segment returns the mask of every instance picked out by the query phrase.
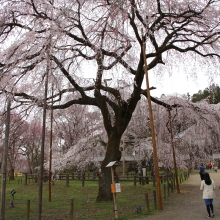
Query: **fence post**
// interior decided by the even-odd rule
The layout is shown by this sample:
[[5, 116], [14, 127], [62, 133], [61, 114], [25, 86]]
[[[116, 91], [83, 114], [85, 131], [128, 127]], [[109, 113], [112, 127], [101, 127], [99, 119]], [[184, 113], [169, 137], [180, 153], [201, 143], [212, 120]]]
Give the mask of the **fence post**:
[[85, 183], [85, 173], [83, 173], [82, 176], [82, 187], [84, 187]]
[[157, 208], [157, 203], [156, 190], [154, 190], [153, 192], [154, 202], [154, 206], [156, 210]]
[[142, 181], [142, 185], [145, 185], [145, 177], [142, 176], [141, 183]]
[[149, 178], [150, 177], [146, 176], [146, 184], [149, 184]]
[[171, 183], [171, 191], [173, 194], [174, 186], [174, 182], [175, 182], [172, 178]]
[[143, 177], [139, 176], [139, 183], [141, 186], [142, 182], [142, 178]]
[[36, 174], [34, 177], [35, 181], [36, 184], [38, 182], [38, 178]]
[[166, 185], [164, 183], [163, 187], [164, 185], [164, 200], [166, 200]]
[[74, 199], [71, 199], [70, 202], [70, 220], [73, 220], [73, 211], [74, 203]]
[[150, 211], [149, 204], [148, 193], [145, 193], [145, 197], [146, 205], [147, 212], [149, 215]]
[[136, 186], [136, 174], [134, 177], [134, 186]]
[[168, 196], [170, 195], [170, 189], [169, 184], [170, 184], [168, 180], [167, 182], [167, 186]]
[[66, 177], [66, 185], [68, 188], [69, 184], [69, 174], [67, 174]]
[[26, 212], [27, 216], [27, 220], [31, 219], [30, 218], [30, 200], [27, 200], [27, 214]]
[[153, 186], [155, 187], [156, 186], [155, 181], [155, 176], [152, 176]]
[[25, 172], [25, 181], [24, 185], [27, 185], [27, 174]]

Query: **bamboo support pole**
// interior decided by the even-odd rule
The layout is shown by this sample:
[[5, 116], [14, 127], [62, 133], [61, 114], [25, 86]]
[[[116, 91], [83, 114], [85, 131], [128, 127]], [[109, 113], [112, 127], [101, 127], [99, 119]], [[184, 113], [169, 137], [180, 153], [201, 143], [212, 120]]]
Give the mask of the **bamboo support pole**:
[[175, 175], [176, 182], [177, 192], [179, 195], [180, 191], [178, 177], [178, 172], [176, 164], [175, 148], [174, 146], [173, 139], [172, 127], [171, 118], [171, 114], [170, 109], [168, 109], [169, 119], [170, 128], [171, 144], [173, 156], [174, 165]]
[[[115, 217], [117, 220], [118, 216], [117, 206], [116, 199], [116, 193], [113, 193], [113, 204]], [[115, 184], [114, 175], [114, 169], [112, 165], [111, 169], [112, 183], [113, 184]]]
[[2, 178], [1, 195], [1, 211], [0, 209], [1, 220], [5, 220], [6, 202], [6, 184], [7, 178], [6, 174], [7, 168], [7, 162], [8, 152], [9, 142], [10, 124], [10, 109], [11, 103], [10, 98], [7, 103], [7, 111], [5, 125], [5, 131], [4, 148], [3, 152], [2, 167]]
[[[148, 103], [149, 113], [151, 128], [152, 137], [153, 149], [154, 161], [155, 169], [156, 183], [158, 198], [158, 206], [159, 210], [161, 210], [163, 209], [162, 200], [161, 186], [159, 172], [158, 160], [157, 151], [155, 134], [154, 123], [152, 108], [151, 101], [149, 85], [148, 72], [146, 56], [146, 47], [144, 39], [144, 36], [143, 39], [143, 49], [142, 49], [144, 64], [144, 69], [146, 78], [147, 94]], [[142, 37], [143, 35], [143, 28], [142, 30]]]

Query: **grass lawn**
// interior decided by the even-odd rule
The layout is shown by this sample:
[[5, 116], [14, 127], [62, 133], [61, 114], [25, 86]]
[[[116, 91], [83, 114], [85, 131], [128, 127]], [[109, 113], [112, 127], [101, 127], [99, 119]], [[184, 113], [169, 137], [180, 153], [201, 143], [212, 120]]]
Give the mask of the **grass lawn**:
[[[74, 199], [73, 214], [73, 219], [88, 220], [107, 220], [114, 219], [113, 202], [96, 202], [96, 198], [98, 191], [98, 181], [85, 181], [85, 185], [83, 188], [80, 180], [71, 180], [68, 188], [64, 181], [55, 181], [55, 185], [52, 188], [52, 198], [50, 203], [49, 200], [49, 190], [48, 183], [44, 183], [43, 188], [42, 220], [61, 220], [70, 219], [71, 199]], [[155, 190], [151, 183], [147, 185], [140, 185], [138, 182], [135, 187], [133, 182], [129, 182], [121, 181], [122, 193], [117, 193], [116, 198], [119, 219], [124, 220], [139, 218], [143, 218], [147, 216], [145, 194], [148, 193], [150, 204], [150, 215], [155, 213], [153, 197], [153, 190]], [[38, 207], [38, 187], [37, 183], [32, 182], [27, 185], [24, 185], [24, 180], [22, 183], [16, 179], [7, 183], [6, 198], [6, 220], [23, 220], [27, 219], [27, 200], [30, 200], [30, 208], [29, 219], [33, 220], [37, 219]], [[13, 202], [14, 202], [14, 208], [10, 207], [10, 202], [12, 197], [10, 192], [13, 188], [16, 192]], [[136, 213], [136, 205], [141, 205], [142, 211], [140, 215]]]

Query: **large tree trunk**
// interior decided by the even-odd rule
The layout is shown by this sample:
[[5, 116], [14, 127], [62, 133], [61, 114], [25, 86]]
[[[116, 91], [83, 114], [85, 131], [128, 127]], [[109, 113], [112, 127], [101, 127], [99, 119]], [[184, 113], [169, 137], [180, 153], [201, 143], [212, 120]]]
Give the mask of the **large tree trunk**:
[[116, 161], [120, 160], [121, 156], [121, 151], [119, 151], [120, 143], [121, 136], [119, 136], [116, 134], [109, 136], [108, 143], [105, 158], [102, 163], [101, 168], [101, 174], [99, 184], [99, 189], [97, 199], [97, 201], [111, 201], [113, 197], [112, 193], [111, 192], [111, 186], [112, 180], [111, 173], [111, 169], [110, 167], [106, 167], [107, 164], [112, 161]]

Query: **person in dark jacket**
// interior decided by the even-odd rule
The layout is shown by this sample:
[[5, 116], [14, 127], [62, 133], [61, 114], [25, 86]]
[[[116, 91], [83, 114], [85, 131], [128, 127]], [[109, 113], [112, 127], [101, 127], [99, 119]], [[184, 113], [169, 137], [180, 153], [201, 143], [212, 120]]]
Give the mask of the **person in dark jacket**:
[[204, 176], [206, 167], [202, 162], [199, 167], [198, 165], [198, 169], [200, 170], [199, 174], [200, 173], [201, 180], [204, 180]]

